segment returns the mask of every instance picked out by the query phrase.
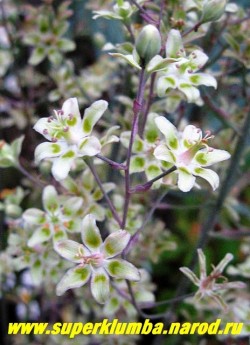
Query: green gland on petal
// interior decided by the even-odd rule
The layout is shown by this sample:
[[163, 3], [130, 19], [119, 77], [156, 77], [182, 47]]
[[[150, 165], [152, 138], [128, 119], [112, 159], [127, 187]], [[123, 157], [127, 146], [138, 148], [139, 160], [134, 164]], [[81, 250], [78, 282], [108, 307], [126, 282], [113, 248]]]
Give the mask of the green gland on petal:
[[130, 235], [127, 231], [123, 230], [118, 230], [107, 237], [103, 244], [103, 248], [102, 250], [106, 259], [107, 258], [113, 257], [121, 253], [126, 247], [130, 239]]
[[86, 284], [90, 277], [90, 271], [89, 267], [81, 267], [80, 265], [67, 271], [66, 273], [58, 284], [56, 288], [56, 293], [59, 297], [60, 296], [69, 289], [76, 288], [78, 288]]
[[27, 245], [30, 247], [33, 247], [38, 244], [48, 241], [51, 237], [51, 230], [47, 227], [43, 227], [35, 231], [28, 241]]
[[110, 286], [109, 282], [110, 280], [104, 269], [100, 268], [100, 269], [93, 271], [91, 279], [91, 292], [93, 296], [98, 303], [103, 304], [108, 300], [110, 292]]
[[95, 250], [100, 247], [102, 243], [102, 239], [98, 227], [96, 226], [96, 222], [94, 217], [92, 216], [94, 215], [89, 214], [83, 219], [82, 226], [82, 240], [85, 245], [91, 250]]
[[119, 279], [127, 279], [133, 281], [139, 281], [140, 279], [140, 274], [137, 268], [133, 265], [127, 261], [122, 259], [109, 259], [111, 260], [107, 260], [107, 262], [105, 265], [105, 269], [106, 269], [110, 276]]
[[50, 185], [46, 187], [45, 188], [43, 192], [43, 196], [42, 196], [44, 208], [50, 213], [52, 213], [58, 210], [59, 206], [58, 199], [58, 195], [56, 190], [54, 186]]
[[82, 124], [82, 128], [83, 132], [87, 135], [91, 133], [95, 124], [101, 117], [106, 110], [108, 106], [108, 104], [106, 101], [102, 100], [97, 100], [99, 101], [94, 102], [90, 107], [85, 110]]
[[144, 27], [138, 36], [136, 40], [135, 47], [138, 54], [141, 60], [146, 64], [156, 55], [158, 54], [161, 48], [161, 37], [159, 32], [157, 28], [150, 24]]

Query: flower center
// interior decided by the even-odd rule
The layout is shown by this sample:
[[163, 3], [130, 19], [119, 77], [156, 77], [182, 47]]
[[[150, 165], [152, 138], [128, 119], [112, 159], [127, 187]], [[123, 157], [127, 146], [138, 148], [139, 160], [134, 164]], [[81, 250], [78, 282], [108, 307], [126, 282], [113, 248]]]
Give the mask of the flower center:
[[75, 256], [81, 259], [81, 265], [85, 266], [83, 265], [89, 264], [95, 267], [99, 267], [102, 265], [103, 259], [103, 254], [101, 253], [95, 253], [88, 255], [84, 255], [83, 251], [83, 247], [81, 246], [80, 245], [78, 252], [79, 253]]
[[67, 138], [68, 131], [69, 131], [68, 121], [72, 119], [73, 115], [71, 115], [65, 116], [63, 110], [54, 110], [54, 116], [49, 117], [47, 121], [47, 127], [48, 128], [44, 129], [44, 134], [48, 134], [52, 137], [52, 141], [56, 142], [57, 140], [63, 138], [61, 137]]
[[[209, 150], [207, 151], [211, 150], [207, 144], [207, 142], [208, 140], [213, 138], [215, 136], [211, 135], [211, 133], [210, 131], [206, 131], [204, 137], [198, 140], [193, 140], [193, 146], [192, 146], [188, 149], [177, 156], [177, 163], [183, 164], [185, 165], [189, 165], [194, 157], [198, 151], [204, 147], [205, 147]], [[189, 139], [189, 144], [191, 144], [191, 142]]]

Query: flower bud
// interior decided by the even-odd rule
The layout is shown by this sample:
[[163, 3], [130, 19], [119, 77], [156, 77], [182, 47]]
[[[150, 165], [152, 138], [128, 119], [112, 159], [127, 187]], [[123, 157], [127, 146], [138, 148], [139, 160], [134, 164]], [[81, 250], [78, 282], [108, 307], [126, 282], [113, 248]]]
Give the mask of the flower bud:
[[142, 29], [136, 40], [135, 47], [138, 54], [143, 63], [146, 64], [156, 55], [158, 54], [161, 48], [161, 37], [159, 32], [157, 28], [153, 25], [149, 24]]
[[204, 2], [201, 20], [202, 23], [219, 20], [218, 19], [224, 14], [226, 5], [227, 4], [227, 0], [208, 0]]

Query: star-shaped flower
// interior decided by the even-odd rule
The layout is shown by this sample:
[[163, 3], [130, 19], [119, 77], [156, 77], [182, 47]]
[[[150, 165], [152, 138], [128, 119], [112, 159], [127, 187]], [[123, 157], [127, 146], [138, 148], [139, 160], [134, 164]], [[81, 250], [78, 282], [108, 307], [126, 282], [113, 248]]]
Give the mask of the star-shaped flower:
[[[197, 86], [201, 85], [217, 87], [217, 83], [214, 77], [206, 73], [198, 73], [196, 72], [205, 65], [208, 59], [208, 56], [200, 50], [195, 50], [187, 56], [183, 44], [180, 32], [173, 29], [169, 32], [166, 44], [166, 60], [158, 56], [151, 63], [152, 66], [148, 66], [149, 69], [158, 70], [162, 71], [162, 76], [158, 79], [157, 86], [157, 92], [160, 97], [164, 97], [169, 90], [173, 89], [177, 89], [183, 93], [186, 97], [188, 102], [195, 102], [200, 99], [200, 92], [197, 87]], [[168, 63], [171, 61], [172, 59], [172, 63]]]
[[70, 197], [65, 201], [61, 201], [54, 187], [50, 185], [44, 189], [42, 198], [45, 211], [34, 208], [27, 209], [23, 214], [24, 225], [28, 228], [35, 228], [35, 232], [31, 236], [28, 241], [28, 246], [33, 247], [38, 244], [48, 241], [52, 238], [54, 242], [67, 238], [66, 231], [71, 232], [79, 232], [81, 228], [80, 218], [76, 217], [82, 206], [83, 200], [79, 197]]
[[[227, 282], [227, 280], [223, 275], [222, 277], [222, 272], [229, 262], [233, 259], [233, 255], [229, 253], [223, 258], [217, 266], [213, 268], [212, 272], [207, 276], [206, 258], [202, 250], [198, 249], [199, 264], [200, 272], [200, 278], [197, 277], [189, 268], [185, 267], [180, 268], [181, 272], [185, 274], [198, 288], [198, 290], [195, 295], [195, 300], [198, 301], [205, 298], [210, 298], [215, 301], [218, 305], [224, 309], [227, 307], [220, 294], [218, 293], [222, 290], [244, 288], [246, 285], [242, 282]], [[222, 282], [218, 282], [217, 283], [218, 279], [222, 279]]]
[[203, 138], [201, 129], [191, 125], [186, 126], [183, 132], [180, 134], [172, 123], [162, 116], [160, 116], [155, 119], [156, 124], [159, 129], [165, 136], [165, 143], [161, 144], [154, 150], [154, 154], [157, 159], [171, 163], [177, 168], [174, 173], [178, 173], [178, 188], [184, 192], [189, 192], [194, 185], [197, 176], [207, 180], [214, 190], [219, 187], [219, 176], [212, 170], [207, 168], [207, 167], [230, 158], [230, 154], [226, 151], [212, 148], [207, 145], [207, 141], [214, 137], [207, 133]]
[[83, 219], [81, 233], [83, 245], [71, 240], [63, 240], [56, 243], [54, 247], [58, 254], [77, 265], [66, 272], [65, 276], [61, 280], [57, 286], [57, 295], [61, 295], [69, 289], [80, 287], [84, 285], [90, 280], [90, 286], [93, 297], [100, 303], [105, 303], [108, 299], [110, 292], [110, 277], [121, 279], [127, 279], [133, 281], [137, 281], [141, 278], [138, 269], [126, 260], [116, 258], [126, 247], [130, 239], [130, 234], [124, 230], [119, 230], [109, 235], [103, 243], [100, 233], [93, 216], [90, 214]]
[[43, 158], [54, 158], [52, 168], [52, 173], [56, 180], [61, 180], [67, 177], [73, 162], [77, 157], [94, 156], [101, 152], [101, 145], [99, 141], [96, 137], [91, 135], [94, 126], [103, 114], [107, 108], [108, 104], [106, 101], [102, 100], [96, 101], [88, 108], [85, 111], [83, 119], [82, 120], [79, 110], [78, 103], [76, 98], [70, 98], [64, 102], [61, 110], [54, 110], [54, 116], [47, 118], [40, 118], [33, 128], [47, 139], [51, 141], [50, 143], [46, 142], [39, 145], [35, 151], [35, 156], [36, 162], [40, 162]]

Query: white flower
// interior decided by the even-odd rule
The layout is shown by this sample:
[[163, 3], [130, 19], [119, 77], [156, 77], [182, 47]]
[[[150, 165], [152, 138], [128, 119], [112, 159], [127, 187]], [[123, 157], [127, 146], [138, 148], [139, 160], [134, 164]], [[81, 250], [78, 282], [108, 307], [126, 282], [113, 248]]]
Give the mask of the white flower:
[[99, 141], [96, 137], [91, 135], [94, 126], [103, 114], [107, 108], [108, 104], [106, 101], [102, 100], [96, 101], [88, 108], [85, 111], [83, 119], [82, 120], [79, 110], [78, 103], [76, 98], [70, 98], [64, 102], [61, 110], [54, 110], [54, 116], [46, 118], [40, 118], [33, 128], [47, 139], [51, 141], [50, 143], [46, 142], [39, 145], [35, 151], [35, 156], [36, 162], [38, 162], [45, 158], [54, 158], [52, 168], [52, 173], [56, 180], [61, 180], [67, 177], [73, 162], [77, 157], [94, 156], [101, 151], [101, 145]]
[[156, 124], [159, 129], [165, 136], [166, 143], [160, 145], [155, 149], [154, 154], [156, 158], [173, 164], [177, 168], [176, 172], [178, 173], [178, 188], [184, 192], [189, 192], [194, 185], [196, 177], [198, 176], [207, 180], [214, 190], [219, 186], [219, 176], [212, 170], [207, 168], [207, 167], [230, 158], [230, 154], [226, 151], [212, 148], [207, 145], [207, 141], [212, 138], [208, 132], [203, 139], [201, 129], [200, 129], [192, 125], [187, 125], [182, 134], [178, 132], [174, 125], [161, 115], [155, 119]]
[[200, 277], [198, 278], [189, 268], [185, 267], [180, 268], [181, 272], [185, 274], [198, 288], [198, 290], [195, 295], [195, 300], [198, 301], [205, 298], [210, 298], [216, 302], [221, 308], [226, 309], [227, 307], [222, 297], [219, 293], [222, 290], [243, 288], [247, 286], [242, 282], [228, 282], [226, 278], [222, 274], [223, 270], [227, 265], [233, 258], [233, 255], [229, 253], [222, 259], [216, 267], [213, 266], [212, 272], [207, 276], [206, 258], [202, 250], [198, 248], [199, 269]]
[[110, 276], [117, 279], [126, 279], [134, 281], [138, 281], [140, 278], [139, 270], [126, 260], [116, 258], [126, 247], [130, 239], [130, 234], [124, 230], [119, 230], [109, 235], [103, 242], [94, 218], [91, 214], [83, 218], [81, 234], [83, 245], [71, 240], [63, 240], [55, 243], [54, 247], [58, 254], [64, 258], [78, 265], [68, 270], [57, 286], [57, 295], [61, 295], [69, 289], [81, 287], [91, 279], [90, 286], [93, 297], [100, 303], [105, 303], [108, 299], [110, 292]]
[[197, 87], [200, 85], [211, 86], [217, 89], [217, 83], [214, 77], [206, 73], [198, 73], [196, 72], [205, 65], [208, 59], [206, 54], [199, 50], [195, 50], [187, 56], [184, 48], [180, 32], [177, 30], [172, 29], [169, 33], [166, 45], [166, 60], [159, 57], [160, 56], [155, 57], [155, 61], [151, 61], [151, 65], [147, 66], [151, 70], [162, 70], [162, 76], [158, 79], [157, 86], [157, 92], [160, 97], [164, 97], [169, 90], [170, 89], [177, 89], [185, 94], [188, 102], [197, 102], [200, 98], [200, 92]]
[[81, 209], [83, 202], [82, 198], [78, 197], [70, 197], [65, 201], [61, 200], [54, 187], [50, 185], [43, 190], [42, 200], [43, 202], [44, 211], [34, 208], [27, 209], [23, 214], [23, 218], [25, 227], [35, 229], [35, 231], [29, 239], [28, 246], [33, 247], [41, 243], [49, 241], [52, 238], [54, 242], [67, 238], [66, 232], [80, 232], [81, 224], [80, 220], [77, 216], [77, 214]]

